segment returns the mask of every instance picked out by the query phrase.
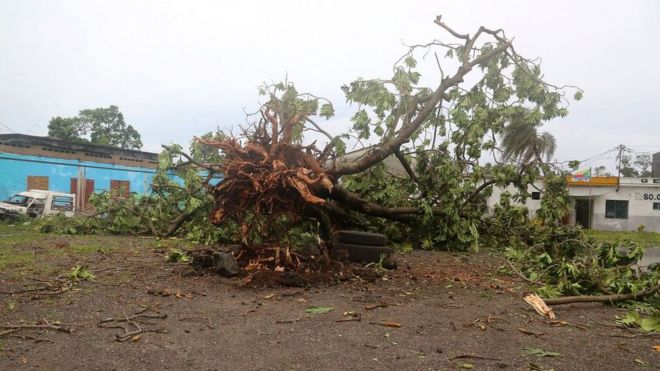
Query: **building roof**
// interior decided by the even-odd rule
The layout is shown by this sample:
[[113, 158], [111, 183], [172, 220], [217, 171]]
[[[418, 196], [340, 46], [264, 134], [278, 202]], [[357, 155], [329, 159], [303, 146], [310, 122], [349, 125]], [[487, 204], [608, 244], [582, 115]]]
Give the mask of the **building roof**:
[[118, 164], [129, 166], [152, 167], [156, 167], [158, 154], [155, 153], [124, 149], [95, 144], [66, 141], [57, 138], [49, 137], [34, 136], [23, 134], [0, 134], [0, 152], [5, 152], [28, 155], [70, 159]]

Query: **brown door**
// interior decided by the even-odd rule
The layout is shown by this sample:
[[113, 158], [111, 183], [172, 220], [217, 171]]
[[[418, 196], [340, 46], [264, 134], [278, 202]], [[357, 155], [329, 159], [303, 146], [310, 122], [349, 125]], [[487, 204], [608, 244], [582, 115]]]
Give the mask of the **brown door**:
[[46, 176], [28, 176], [27, 179], [27, 190], [35, 189], [40, 190], [48, 190], [49, 188], [49, 178]]
[[84, 210], [89, 208], [89, 199], [94, 190], [94, 179], [86, 179], [85, 182], [84, 194], [80, 196], [77, 194], [78, 188], [78, 178], [71, 178], [70, 183], [70, 193], [76, 194], [76, 204], [78, 208]]

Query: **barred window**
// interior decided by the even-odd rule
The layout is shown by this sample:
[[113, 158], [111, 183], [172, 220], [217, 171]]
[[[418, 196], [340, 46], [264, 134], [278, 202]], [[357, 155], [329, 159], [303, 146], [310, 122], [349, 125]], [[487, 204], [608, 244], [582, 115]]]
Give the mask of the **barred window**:
[[628, 200], [606, 200], [605, 218], [624, 219], [628, 218]]

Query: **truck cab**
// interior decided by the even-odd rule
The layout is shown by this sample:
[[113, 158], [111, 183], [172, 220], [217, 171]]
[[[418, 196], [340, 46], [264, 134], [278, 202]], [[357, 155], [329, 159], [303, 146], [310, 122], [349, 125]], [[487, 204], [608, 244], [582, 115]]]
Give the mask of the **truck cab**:
[[67, 217], [74, 216], [75, 195], [66, 193], [56, 192], [41, 190], [29, 190], [24, 192], [20, 192], [14, 195], [4, 202], [0, 202], [0, 218], [9, 218], [21, 215], [26, 215], [32, 217], [41, 217], [50, 215], [61, 214]]

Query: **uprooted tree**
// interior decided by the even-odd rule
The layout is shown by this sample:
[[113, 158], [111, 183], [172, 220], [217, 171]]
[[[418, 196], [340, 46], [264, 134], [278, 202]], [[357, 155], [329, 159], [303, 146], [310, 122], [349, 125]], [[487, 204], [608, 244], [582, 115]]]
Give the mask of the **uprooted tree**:
[[[494, 187], [517, 186], [523, 199], [527, 196], [527, 187], [541, 172], [543, 165], [540, 157], [520, 163], [503, 160], [497, 144], [507, 125], [538, 127], [544, 122], [566, 114], [565, 88], [544, 82], [538, 62], [520, 56], [503, 31], [481, 27], [472, 35], [455, 32], [438, 17], [434, 22], [456, 39], [452, 44], [438, 41], [413, 46], [393, 67], [393, 76], [388, 79], [359, 79], [343, 87], [348, 102], [357, 106], [350, 133], [332, 137], [317, 120], [334, 115], [330, 102], [310, 94], [300, 93], [289, 82], [262, 87], [261, 94], [267, 97], [253, 121], [240, 135], [197, 139], [199, 144], [219, 150], [223, 157], [222, 162], [198, 161], [186, 155], [196, 166], [224, 175], [224, 180], [212, 189], [215, 201], [210, 220], [217, 225], [230, 221], [240, 226], [243, 242], [249, 245], [279, 241], [290, 227], [311, 220], [317, 222], [322, 236], [335, 226], [347, 223], [363, 223], [366, 216], [372, 222], [393, 221], [410, 235], [419, 236], [424, 247], [440, 246], [450, 248], [478, 247], [486, 199]], [[409, 179], [382, 176], [388, 171], [382, 161], [391, 157], [399, 160]], [[374, 142], [349, 158], [343, 157], [347, 141]], [[325, 137], [327, 144], [321, 148], [304, 141], [304, 133], [314, 131]], [[428, 87], [422, 79], [421, 70], [429, 71], [440, 81]], [[418, 65], [419, 60], [432, 63], [431, 67]], [[576, 99], [582, 92], [576, 89]]]
[[[580, 230], [559, 224], [568, 211], [568, 197], [564, 177], [544, 160], [554, 151], [554, 138], [538, 130], [544, 122], [566, 115], [569, 89], [579, 101], [583, 91], [571, 86], [557, 86], [544, 81], [539, 62], [519, 55], [503, 31], [481, 27], [473, 34], [459, 34], [437, 17], [435, 23], [454, 38], [454, 42], [435, 41], [413, 46], [393, 65], [393, 75], [388, 79], [359, 79], [342, 87], [348, 102], [357, 107], [350, 132], [333, 137], [320, 122], [335, 115], [330, 101], [298, 90], [289, 82], [263, 86], [259, 91], [266, 101], [237, 136], [217, 131], [195, 139], [188, 154], [179, 146], [166, 146], [160, 157], [159, 175], [155, 178], [153, 194], [119, 207], [112, 197], [98, 197], [113, 218], [112, 225], [122, 225], [133, 234], [146, 232], [163, 237], [183, 235], [201, 242], [240, 242], [242, 265], [267, 266], [273, 269], [298, 268], [302, 258], [291, 249], [314, 242], [327, 253], [333, 229], [345, 227], [376, 228], [398, 243], [413, 243], [424, 249], [477, 249], [482, 245], [506, 247], [511, 271], [540, 286], [544, 295], [598, 293], [638, 299], [658, 292], [658, 269], [638, 275], [630, 264], [640, 257], [639, 249], [620, 253], [614, 246], [587, 240]], [[544, 180], [541, 209], [532, 221], [524, 203], [540, 174]], [[486, 201], [496, 187], [505, 191], [491, 214], [487, 213]], [[344, 153], [349, 143], [368, 144], [349, 154]], [[401, 171], [392, 174], [392, 160], [399, 162]], [[183, 182], [173, 181], [167, 172], [175, 172]]]

